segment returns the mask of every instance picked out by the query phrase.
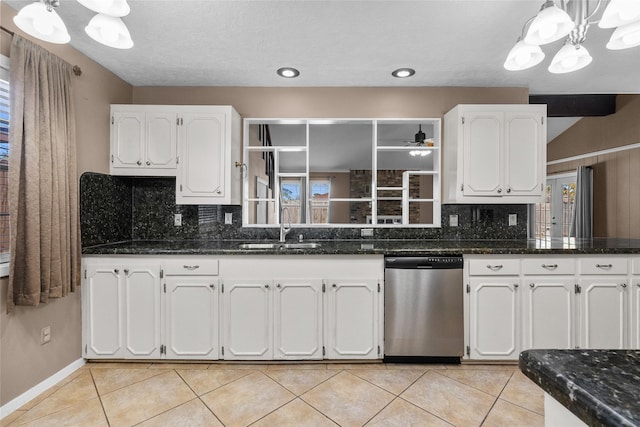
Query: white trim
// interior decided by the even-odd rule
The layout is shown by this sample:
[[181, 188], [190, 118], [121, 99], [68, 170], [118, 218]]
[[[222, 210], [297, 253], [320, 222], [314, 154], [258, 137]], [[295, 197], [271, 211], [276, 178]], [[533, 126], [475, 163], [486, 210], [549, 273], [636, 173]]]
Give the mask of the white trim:
[[550, 179], [555, 179], [572, 178], [576, 178], [577, 176], [577, 172], [573, 171], [575, 172], [568, 172], [556, 174], [551, 174], [547, 175], [547, 180]]
[[566, 162], [584, 159], [601, 155], [609, 154], [617, 152], [631, 150], [636, 148], [640, 148], [640, 143], [635, 143], [627, 145], [604, 150], [597, 151], [593, 152], [565, 158], [551, 161], [547, 161], [547, 166]]
[[20, 395], [4, 405], [5, 406], [0, 407], [0, 420], [12, 413], [19, 408], [45, 391], [58, 383], [86, 364], [84, 359], [80, 358], [70, 364], [56, 373]]

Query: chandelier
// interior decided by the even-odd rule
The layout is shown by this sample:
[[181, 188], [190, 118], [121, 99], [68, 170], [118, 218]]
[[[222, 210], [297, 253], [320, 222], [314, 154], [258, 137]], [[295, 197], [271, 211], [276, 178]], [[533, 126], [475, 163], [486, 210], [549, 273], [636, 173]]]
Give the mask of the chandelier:
[[[120, 49], [128, 49], [134, 46], [130, 34], [121, 17], [129, 14], [130, 10], [126, 0], [77, 0], [80, 4], [97, 13], [90, 21], [84, 31], [94, 40], [107, 46]], [[64, 44], [70, 42], [70, 36], [64, 23], [55, 10], [60, 4], [60, 0], [40, 0], [23, 7], [13, 19], [15, 24], [26, 33], [41, 40], [53, 43]]]
[[564, 45], [554, 56], [548, 69], [551, 73], [567, 73], [581, 69], [592, 63], [592, 58], [584, 44], [589, 26], [595, 24], [604, 29], [615, 28], [606, 47], [612, 50], [626, 49], [640, 45], [640, 0], [610, 0], [599, 19], [594, 20], [605, 0], [598, 0], [594, 7], [590, 10], [589, 0], [560, 0], [560, 7], [550, 0], [543, 4], [538, 14], [523, 24], [522, 34], [508, 55], [503, 68], [512, 71], [528, 69], [538, 64], [546, 57], [540, 46], [565, 38]]

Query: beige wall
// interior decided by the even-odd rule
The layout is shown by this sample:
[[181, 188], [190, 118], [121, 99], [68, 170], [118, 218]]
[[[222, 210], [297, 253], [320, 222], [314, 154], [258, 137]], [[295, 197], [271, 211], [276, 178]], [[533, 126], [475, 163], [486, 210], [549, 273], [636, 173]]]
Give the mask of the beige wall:
[[[580, 165], [592, 166], [594, 179], [594, 237], [640, 238], [640, 216], [636, 214], [640, 209], [640, 186], [635, 171], [640, 170], [640, 149], [633, 149], [604, 155], [594, 156], [579, 160], [551, 165], [546, 170], [550, 174], [573, 171]], [[617, 99], [617, 113], [608, 116], [583, 118], [570, 128], [548, 144], [548, 160], [550, 161], [637, 143], [640, 143], [640, 95], [620, 95]]]
[[[0, 406], [5, 404], [81, 357], [81, 322], [80, 291], [59, 300], [54, 300], [38, 307], [19, 307], [10, 315], [6, 315], [6, 300], [8, 281], [0, 278]], [[130, 103], [132, 99], [132, 87], [99, 65], [70, 47], [41, 42], [42, 46], [70, 63], [79, 65], [83, 72], [82, 77], [73, 77], [77, 132], [77, 152], [78, 174], [88, 171], [108, 172], [109, 141], [109, 104], [114, 103]], [[2, 26], [20, 34], [11, 20], [17, 12], [3, 3], [0, 10]], [[40, 329], [45, 326], [51, 326], [53, 340], [44, 346], [40, 345]], [[2, 31], [0, 48], [3, 55], [10, 56], [10, 37]]]

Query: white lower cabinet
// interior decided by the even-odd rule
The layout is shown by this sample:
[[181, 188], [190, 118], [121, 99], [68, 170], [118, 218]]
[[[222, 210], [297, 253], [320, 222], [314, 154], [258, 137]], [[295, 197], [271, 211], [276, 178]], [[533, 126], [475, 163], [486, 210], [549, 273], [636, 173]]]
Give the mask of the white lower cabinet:
[[581, 316], [580, 327], [581, 331], [580, 348], [612, 349], [628, 348], [629, 304], [627, 276], [604, 276], [580, 278], [581, 298], [580, 296]]
[[322, 359], [323, 333], [322, 321], [323, 317], [323, 303], [322, 280], [294, 279], [276, 279], [274, 295], [274, 332], [273, 358], [277, 360], [298, 359]]
[[122, 311], [122, 280], [120, 274], [120, 266], [116, 264], [96, 265], [89, 264], [85, 266], [84, 285], [82, 289], [83, 308], [83, 335], [85, 344], [84, 349], [85, 357], [93, 359], [104, 358], [123, 358], [122, 343]]
[[229, 360], [265, 360], [272, 359], [273, 351], [272, 343], [273, 301], [270, 280], [224, 280], [222, 302], [222, 322], [224, 347], [223, 358]]
[[576, 347], [576, 321], [574, 276], [545, 277], [533, 276], [527, 277], [523, 285], [522, 294], [523, 342], [522, 349], [568, 349]]
[[165, 340], [165, 357], [169, 359], [203, 359], [214, 360], [219, 358], [219, 324], [218, 320], [219, 312], [218, 281], [215, 277], [197, 276], [167, 276], [164, 298]]
[[95, 263], [87, 262], [85, 266], [85, 285], [83, 297], [84, 310], [83, 315], [84, 323], [83, 328], [85, 356], [94, 359], [131, 358], [154, 359], [160, 357], [161, 342], [160, 293], [160, 265], [129, 263], [124, 260], [110, 262], [108, 261]]
[[161, 357], [161, 339], [160, 268], [159, 264], [153, 265], [136, 264], [124, 268], [122, 272], [124, 277], [124, 319], [123, 323], [124, 329], [124, 358], [156, 359]]
[[519, 333], [520, 323], [519, 316], [520, 312], [519, 279], [516, 275], [506, 277], [494, 277], [470, 278], [469, 283], [469, 319], [470, 339], [468, 356], [473, 359], [492, 359], [497, 360], [517, 358], [520, 351]]
[[[632, 276], [640, 273], [640, 260], [626, 256], [607, 256], [584, 255], [578, 256], [539, 257], [535, 256], [491, 257], [469, 256], [466, 265], [467, 299], [465, 303], [467, 323], [465, 337], [467, 344], [467, 359], [517, 360], [520, 351], [531, 349], [567, 349], [576, 348], [619, 349], [640, 346], [640, 279]], [[512, 273], [518, 271], [518, 275], [506, 277], [504, 272]], [[630, 264], [638, 267], [628, 274]]]
[[327, 331], [326, 336], [326, 356], [330, 359], [374, 359], [382, 356], [378, 338], [379, 334], [379, 324], [377, 320], [380, 316], [378, 308], [380, 285], [377, 280], [362, 280], [358, 281], [350, 280], [333, 279], [328, 281], [326, 316]]

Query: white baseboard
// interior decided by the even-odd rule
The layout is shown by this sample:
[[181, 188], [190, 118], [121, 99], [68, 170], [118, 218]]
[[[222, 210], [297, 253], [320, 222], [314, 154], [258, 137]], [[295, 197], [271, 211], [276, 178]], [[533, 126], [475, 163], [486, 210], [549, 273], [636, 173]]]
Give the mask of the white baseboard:
[[56, 384], [86, 364], [84, 359], [80, 358], [70, 364], [53, 375], [38, 384], [7, 403], [0, 408], [0, 420], [7, 416], [48, 389]]

